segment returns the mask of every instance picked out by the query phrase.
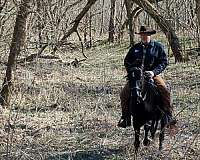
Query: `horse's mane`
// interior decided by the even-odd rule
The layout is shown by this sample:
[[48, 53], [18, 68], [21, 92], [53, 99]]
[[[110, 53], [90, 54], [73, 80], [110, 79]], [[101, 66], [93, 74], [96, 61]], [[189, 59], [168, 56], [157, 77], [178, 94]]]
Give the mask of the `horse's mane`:
[[142, 89], [142, 94], [143, 100], [150, 104], [154, 105], [156, 104], [158, 105], [160, 103], [159, 98], [158, 98], [160, 94], [158, 90], [156, 85], [155, 85], [153, 80], [151, 79], [144, 79], [144, 83], [141, 84], [143, 84]]

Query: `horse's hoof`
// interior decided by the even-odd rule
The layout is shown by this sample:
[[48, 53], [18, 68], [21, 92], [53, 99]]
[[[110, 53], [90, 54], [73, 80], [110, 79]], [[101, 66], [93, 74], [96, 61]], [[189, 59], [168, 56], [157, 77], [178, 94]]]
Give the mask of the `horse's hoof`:
[[150, 144], [150, 140], [149, 139], [145, 139], [143, 142], [144, 147], [145, 146], [149, 146]]
[[160, 151], [164, 148], [162, 146], [159, 146], [159, 151]]
[[134, 144], [135, 150], [135, 151], [139, 151], [138, 150], [140, 146], [140, 143], [135, 142]]

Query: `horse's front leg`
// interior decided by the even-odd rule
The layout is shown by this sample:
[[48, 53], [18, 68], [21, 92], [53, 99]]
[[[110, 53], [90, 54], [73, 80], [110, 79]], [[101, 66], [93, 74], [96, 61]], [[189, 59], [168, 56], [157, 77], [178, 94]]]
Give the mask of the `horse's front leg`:
[[154, 139], [155, 135], [156, 132], [158, 127], [158, 122], [160, 121], [156, 120], [153, 120], [150, 128], [151, 136], [152, 139]]
[[159, 136], [159, 150], [162, 150], [163, 146], [164, 136], [165, 132], [166, 118], [165, 117], [166, 116], [162, 117], [161, 122], [161, 130]]
[[143, 136], [145, 136], [143, 141], [143, 145], [146, 146], [150, 145], [150, 140], [148, 138], [148, 133], [150, 129], [151, 126], [150, 121], [148, 124], [147, 122], [144, 126], [144, 131], [145, 135]]
[[135, 151], [136, 155], [140, 146], [140, 139], [139, 141], [140, 133], [140, 127], [134, 127], [135, 133], [135, 142], [134, 143]]

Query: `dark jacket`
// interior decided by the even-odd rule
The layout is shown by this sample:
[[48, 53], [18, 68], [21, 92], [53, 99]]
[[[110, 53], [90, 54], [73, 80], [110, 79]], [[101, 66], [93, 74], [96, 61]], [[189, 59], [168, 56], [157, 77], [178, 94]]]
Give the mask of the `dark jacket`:
[[151, 41], [145, 48], [144, 46], [141, 42], [136, 44], [132, 47], [130, 49], [124, 60], [124, 64], [127, 71], [127, 73], [131, 72], [131, 68], [134, 67], [141, 67], [142, 65], [143, 53], [145, 53], [146, 51], [145, 57], [143, 70], [146, 71], [153, 71], [155, 75], [157, 75], [161, 73], [166, 67], [168, 64], [167, 56], [163, 46], [162, 44], [155, 41]]

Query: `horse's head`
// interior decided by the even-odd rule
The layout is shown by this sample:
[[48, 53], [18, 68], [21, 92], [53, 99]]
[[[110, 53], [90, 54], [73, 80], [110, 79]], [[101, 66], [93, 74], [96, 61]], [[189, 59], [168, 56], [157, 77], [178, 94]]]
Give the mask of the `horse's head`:
[[127, 76], [129, 83], [131, 91], [131, 96], [136, 98], [134, 99], [138, 101], [138, 98], [140, 98], [142, 94], [141, 95], [142, 87], [142, 78], [143, 74], [142, 73], [142, 69], [139, 67], [132, 67], [129, 72]]
[[[130, 71], [127, 77], [128, 77], [129, 82], [131, 91], [131, 95], [136, 98], [137, 102], [139, 100], [145, 100], [152, 103], [152, 101], [154, 98], [156, 93], [155, 87], [153, 79], [145, 75], [140, 67], [132, 67]], [[153, 93], [154, 91], [155, 93]]]

